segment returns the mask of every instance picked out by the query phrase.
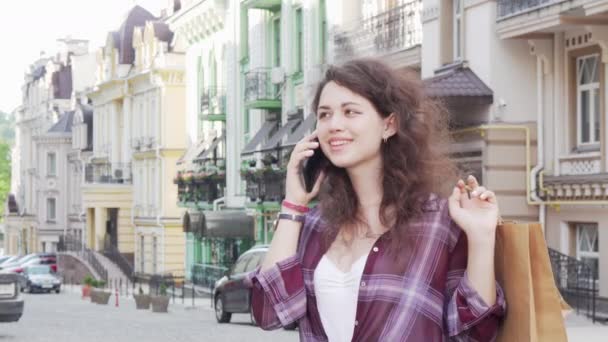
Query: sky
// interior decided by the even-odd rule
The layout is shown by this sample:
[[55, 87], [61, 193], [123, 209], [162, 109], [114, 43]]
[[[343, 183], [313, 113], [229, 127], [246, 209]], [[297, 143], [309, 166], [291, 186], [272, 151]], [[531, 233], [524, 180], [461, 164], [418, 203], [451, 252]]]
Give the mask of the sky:
[[168, 0], [11, 0], [2, 2], [2, 9], [0, 13], [0, 41], [2, 45], [0, 49], [0, 111], [10, 112], [20, 105], [21, 99], [21, 88], [23, 84], [24, 74], [30, 65], [38, 59], [41, 51], [45, 51], [48, 55], [54, 55], [56, 51], [56, 40], [68, 36], [78, 39], [89, 39], [89, 50], [93, 51], [104, 44], [108, 32], [118, 29], [122, 20], [130, 8], [138, 4], [158, 16], [161, 8], [166, 6]]

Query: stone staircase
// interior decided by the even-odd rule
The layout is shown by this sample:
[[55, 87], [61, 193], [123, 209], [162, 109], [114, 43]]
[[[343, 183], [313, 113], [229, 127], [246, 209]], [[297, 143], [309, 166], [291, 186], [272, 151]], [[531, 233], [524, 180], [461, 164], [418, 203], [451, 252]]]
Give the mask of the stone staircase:
[[106, 269], [107, 273], [107, 283], [114, 282], [122, 282], [122, 284], [127, 284], [128, 278], [117, 265], [101, 253], [94, 251], [95, 256], [102, 266]]

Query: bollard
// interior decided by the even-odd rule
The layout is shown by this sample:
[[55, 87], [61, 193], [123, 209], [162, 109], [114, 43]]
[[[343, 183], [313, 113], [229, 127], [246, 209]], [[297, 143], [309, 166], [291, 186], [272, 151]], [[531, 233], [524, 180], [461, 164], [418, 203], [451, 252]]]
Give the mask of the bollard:
[[118, 289], [115, 289], [115, 299], [116, 297], [115, 303], [115, 307], [119, 307]]

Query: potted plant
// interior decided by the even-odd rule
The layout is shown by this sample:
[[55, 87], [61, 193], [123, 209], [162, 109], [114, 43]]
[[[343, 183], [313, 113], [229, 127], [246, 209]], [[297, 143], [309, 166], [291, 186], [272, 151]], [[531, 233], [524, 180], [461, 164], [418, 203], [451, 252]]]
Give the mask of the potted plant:
[[82, 296], [83, 298], [92, 296], [91, 295], [91, 290], [92, 284], [94, 280], [90, 275], [87, 275], [83, 280], [82, 292]]
[[95, 303], [100, 304], [107, 305], [109, 301], [110, 295], [111, 297], [111, 292], [108, 291], [104, 291], [105, 283], [106, 285], [105, 281], [101, 280], [94, 280], [93, 284], [91, 285], [95, 288], [91, 290], [91, 301]]
[[164, 313], [168, 312], [169, 297], [167, 295], [167, 286], [163, 283], [161, 283], [159, 290], [159, 296], [152, 296], [151, 299], [152, 311], [155, 312], [159, 312]]
[[138, 294], [134, 294], [134, 298], [136, 303], [136, 309], [149, 309], [150, 305], [151, 299], [150, 295], [144, 294], [144, 293], [140, 284], [138, 292], [140, 292]]

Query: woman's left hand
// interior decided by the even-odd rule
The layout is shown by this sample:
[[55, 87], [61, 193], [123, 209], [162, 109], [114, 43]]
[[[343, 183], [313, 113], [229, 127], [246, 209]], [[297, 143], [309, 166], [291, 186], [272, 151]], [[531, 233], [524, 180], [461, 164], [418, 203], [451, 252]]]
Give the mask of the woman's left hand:
[[[449, 212], [451, 217], [461, 228], [465, 233], [469, 242], [478, 241], [485, 241], [489, 240], [494, 241], [499, 214], [497, 199], [494, 193], [479, 185], [474, 176], [470, 175], [467, 179], [466, 185], [463, 180], [459, 180], [457, 184], [454, 188], [452, 194], [449, 198]], [[470, 190], [470, 199], [467, 193], [467, 185]]]

